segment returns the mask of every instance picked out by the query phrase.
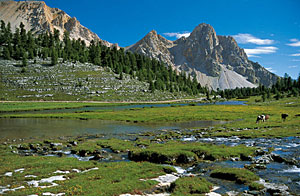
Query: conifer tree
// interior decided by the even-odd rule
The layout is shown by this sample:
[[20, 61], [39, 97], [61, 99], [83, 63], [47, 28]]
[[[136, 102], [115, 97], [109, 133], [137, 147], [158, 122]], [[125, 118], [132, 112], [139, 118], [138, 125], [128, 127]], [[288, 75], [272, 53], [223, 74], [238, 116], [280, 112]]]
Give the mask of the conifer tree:
[[28, 59], [27, 61], [28, 56], [27, 58], [27, 53], [23, 51], [22, 63], [22, 67], [26, 67], [28, 64]]
[[58, 57], [57, 52], [53, 47], [52, 49], [51, 64], [52, 65], [54, 66], [55, 65], [58, 63]]

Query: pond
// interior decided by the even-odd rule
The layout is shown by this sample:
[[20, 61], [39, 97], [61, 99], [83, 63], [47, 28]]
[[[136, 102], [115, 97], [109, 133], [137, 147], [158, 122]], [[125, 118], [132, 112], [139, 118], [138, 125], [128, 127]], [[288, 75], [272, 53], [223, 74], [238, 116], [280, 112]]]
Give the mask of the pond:
[[90, 120], [62, 119], [55, 119], [33, 118], [0, 118], [0, 129], [1, 139], [26, 139], [40, 137], [49, 137], [72, 136], [88, 134], [104, 134], [106, 138], [113, 137], [120, 137], [129, 134], [135, 134], [150, 131], [156, 131], [164, 129], [183, 129], [197, 127], [206, 127], [215, 125], [220, 124], [224, 124], [228, 121], [201, 121], [179, 122], [150, 123], [137, 123], [117, 121], [107, 121], [94, 119]]

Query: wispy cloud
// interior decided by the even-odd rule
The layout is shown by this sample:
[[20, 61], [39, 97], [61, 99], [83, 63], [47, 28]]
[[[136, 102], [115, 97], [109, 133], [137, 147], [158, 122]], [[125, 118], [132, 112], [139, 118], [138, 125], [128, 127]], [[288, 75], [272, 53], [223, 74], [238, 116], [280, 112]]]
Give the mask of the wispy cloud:
[[275, 70], [271, 67], [267, 67], [266, 69], [271, 72], [274, 73], [277, 71]]
[[296, 57], [300, 56], [300, 53], [297, 53], [289, 55], [292, 56]]
[[253, 49], [244, 49], [248, 57], [255, 57], [255, 55], [260, 54], [269, 54], [274, 53], [279, 49], [276, 47], [272, 46], [268, 46], [266, 47], [257, 47]]
[[245, 34], [239, 33], [241, 34], [233, 35], [233, 36], [237, 42], [241, 44], [245, 44], [250, 43], [258, 45], [269, 45], [274, 43], [274, 40], [266, 39], [261, 39], [254, 36], [250, 34]]
[[288, 66], [288, 68], [292, 69], [293, 68], [297, 68], [299, 66], [295, 65], [291, 65], [293, 66]]
[[295, 47], [300, 47], [300, 41], [297, 39], [291, 39], [288, 41], [293, 42], [286, 45], [290, 46]]
[[300, 59], [293, 59], [290, 61], [296, 62], [300, 62]]
[[164, 33], [162, 34], [168, 37], [176, 37], [178, 39], [182, 37], [188, 37], [190, 34], [191, 33], [186, 31], [184, 32], [172, 32]]

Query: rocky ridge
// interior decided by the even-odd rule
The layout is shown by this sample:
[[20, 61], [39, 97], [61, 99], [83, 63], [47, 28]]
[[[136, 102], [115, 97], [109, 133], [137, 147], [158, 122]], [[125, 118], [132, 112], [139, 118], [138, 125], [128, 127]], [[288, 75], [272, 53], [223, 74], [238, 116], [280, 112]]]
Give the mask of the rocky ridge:
[[149, 33], [141, 40], [135, 44], [126, 48], [126, 50], [139, 53], [164, 62], [168, 65], [179, 71], [183, 71], [197, 78], [201, 85], [213, 89], [233, 89], [237, 87], [255, 87], [260, 83], [266, 86], [270, 86], [275, 83], [278, 77], [264, 68], [260, 65], [249, 60], [243, 49], [239, 47], [233, 37], [229, 36], [218, 36], [211, 25], [202, 23], [195, 28], [188, 38], [183, 37], [174, 41], [170, 41], [153, 31]]
[[31, 30], [34, 34], [38, 34], [46, 32], [52, 32], [56, 29], [59, 30], [62, 39], [64, 31], [68, 31], [70, 34], [70, 38], [84, 40], [88, 44], [93, 40], [98, 41], [102, 44], [109, 47], [116, 46], [118, 47], [117, 44], [113, 44], [99, 38], [97, 34], [94, 33], [87, 28], [80, 24], [80, 23], [75, 17], [71, 17], [63, 11], [57, 8], [51, 8], [46, 5], [44, 1], [4, 1], [0, 3], [0, 20], [6, 21], [6, 23], [10, 22], [13, 33], [17, 27], [18, 27], [22, 21], [27, 31]]

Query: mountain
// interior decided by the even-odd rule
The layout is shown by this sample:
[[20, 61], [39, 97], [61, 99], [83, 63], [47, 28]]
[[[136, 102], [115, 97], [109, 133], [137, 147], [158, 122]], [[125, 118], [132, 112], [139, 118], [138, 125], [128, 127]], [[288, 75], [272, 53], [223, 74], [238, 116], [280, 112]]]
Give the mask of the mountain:
[[269, 87], [277, 81], [278, 76], [270, 72], [260, 65], [249, 60], [243, 49], [239, 47], [233, 37], [229, 36], [218, 36], [211, 25], [202, 23], [198, 25], [188, 37], [183, 37], [175, 41], [171, 41], [157, 34], [157, 32], [153, 30], [147, 34], [144, 38], [135, 44], [126, 48], [126, 50], [139, 53], [164, 62], [175, 69], [188, 73], [197, 78], [198, 82], [203, 86], [213, 89], [233, 89], [237, 87], [255, 87], [260, 83]]
[[22, 21], [27, 31], [31, 30], [34, 34], [38, 34], [46, 32], [53, 32], [55, 28], [60, 31], [61, 39], [63, 36], [64, 31], [68, 31], [70, 34], [70, 38], [79, 39], [84, 40], [88, 44], [93, 40], [98, 41], [104, 45], [110, 47], [115, 45], [99, 38], [97, 34], [94, 33], [87, 28], [81, 25], [79, 21], [75, 17], [71, 17], [63, 11], [57, 8], [51, 8], [46, 5], [43, 1], [4, 1], [0, 3], [0, 20], [2, 20], [6, 23], [10, 22], [13, 33], [17, 27], [18, 27]]

